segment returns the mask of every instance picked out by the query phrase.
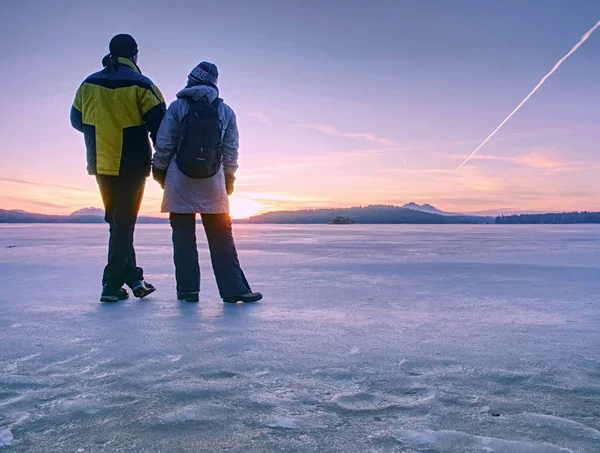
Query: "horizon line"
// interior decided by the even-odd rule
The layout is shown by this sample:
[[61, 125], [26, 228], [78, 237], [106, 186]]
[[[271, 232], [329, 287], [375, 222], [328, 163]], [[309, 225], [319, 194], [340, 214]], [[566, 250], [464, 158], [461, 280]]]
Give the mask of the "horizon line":
[[[248, 220], [270, 214], [287, 213], [297, 213], [315, 211], [340, 211], [356, 209], [377, 208], [393, 208], [411, 210], [434, 215], [449, 216], [482, 217], [493, 217], [527, 215], [561, 214], [574, 213], [582, 213], [587, 212], [591, 213], [600, 212], [600, 210], [552, 210], [548, 211], [544, 210], [530, 210], [503, 208], [469, 212], [449, 212], [438, 209], [434, 206], [428, 203], [422, 205], [412, 202], [403, 205], [387, 204], [377, 204], [359, 205], [348, 207], [322, 207], [314, 208], [288, 209], [268, 211], [245, 217], [232, 217], [233, 220]], [[19, 213], [25, 215], [49, 217], [103, 217], [104, 209], [91, 207], [76, 210], [69, 214], [46, 214], [28, 211], [20, 209], [8, 209], [0, 208], [0, 210], [9, 213]], [[158, 215], [154, 214], [140, 214], [137, 219], [166, 219], [165, 212]], [[437, 212], [432, 212], [409, 208], [408, 206], [412, 204], [421, 207], [427, 205]], [[102, 214], [76, 214], [84, 209], [93, 209], [102, 211]]]

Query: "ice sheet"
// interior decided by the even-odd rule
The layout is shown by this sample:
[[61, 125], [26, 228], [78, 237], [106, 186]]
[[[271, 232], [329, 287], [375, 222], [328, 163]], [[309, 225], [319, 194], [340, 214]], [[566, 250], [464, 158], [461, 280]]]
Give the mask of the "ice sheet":
[[325, 452], [530, 453], [569, 452], [600, 452], [600, 226], [268, 226], [239, 225], [234, 228], [242, 264], [253, 288], [266, 294], [263, 302], [255, 305], [223, 305], [219, 300], [204, 241], [200, 239], [203, 285], [200, 304], [176, 302], [168, 225], [140, 225], [136, 234], [136, 250], [148, 280], [159, 288], [150, 298], [111, 305], [99, 304], [100, 277], [105, 258], [107, 231], [103, 225], [0, 226], [0, 446], [11, 452]]

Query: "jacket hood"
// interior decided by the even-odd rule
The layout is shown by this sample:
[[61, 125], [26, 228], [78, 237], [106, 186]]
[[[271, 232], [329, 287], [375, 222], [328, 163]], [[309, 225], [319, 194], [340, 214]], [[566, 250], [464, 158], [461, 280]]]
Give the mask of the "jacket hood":
[[185, 88], [177, 93], [177, 98], [186, 98], [191, 99], [195, 102], [199, 101], [203, 98], [207, 99], [209, 103], [214, 102], [217, 98], [219, 94], [217, 89], [211, 86], [205, 85], [198, 85], [194, 86]]

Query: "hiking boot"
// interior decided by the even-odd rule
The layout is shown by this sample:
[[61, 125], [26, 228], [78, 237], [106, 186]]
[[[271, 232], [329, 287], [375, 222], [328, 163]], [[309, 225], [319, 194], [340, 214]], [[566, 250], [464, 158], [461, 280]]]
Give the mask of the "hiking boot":
[[155, 291], [156, 289], [154, 286], [142, 280], [137, 283], [132, 287], [133, 295], [136, 297], [141, 299], [144, 298]]
[[187, 293], [181, 292], [177, 294], [177, 300], [193, 303], [199, 302], [199, 293], [197, 292], [189, 292]]
[[236, 303], [238, 302], [251, 303], [259, 301], [263, 298], [262, 294], [258, 292], [254, 292], [241, 295], [236, 295], [222, 298], [225, 303]]
[[106, 303], [112, 303], [128, 299], [129, 295], [128, 291], [124, 288], [120, 288], [116, 290], [109, 289], [107, 286], [104, 286], [101, 296], [100, 301]]

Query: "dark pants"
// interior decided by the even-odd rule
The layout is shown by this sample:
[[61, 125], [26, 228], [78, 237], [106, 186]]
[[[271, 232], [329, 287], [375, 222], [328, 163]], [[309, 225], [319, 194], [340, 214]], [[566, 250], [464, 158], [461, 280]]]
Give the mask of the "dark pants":
[[108, 247], [108, 263], [104, 270], [102, 283], [111, 289], [119, 289], [124, 283], [133, 288], [143, 277], [143, 270], [137, 266], [133, 242], [135, 225], [142, 200], [147, 176], [110, 176], [100, 175], [96, 177], [99, 186], [105, 209], [105, 220], [110, 226], [110, 237]]
[[[249, 293], [251, 290], [240, 266], [233, 238], [231, 221], [228, 214], [201, 214], [202, 221], [208, 241], [212, 264], [220, 294], [222, 298], [240, 295]], [[170, 213], [170, 221], [173, 232], [172, 236], [174, 248], [174, 259], [176, 271], [177, 293], [200, 292], [200, 273], [196, 240], [196, 214], [178, 214]]]

